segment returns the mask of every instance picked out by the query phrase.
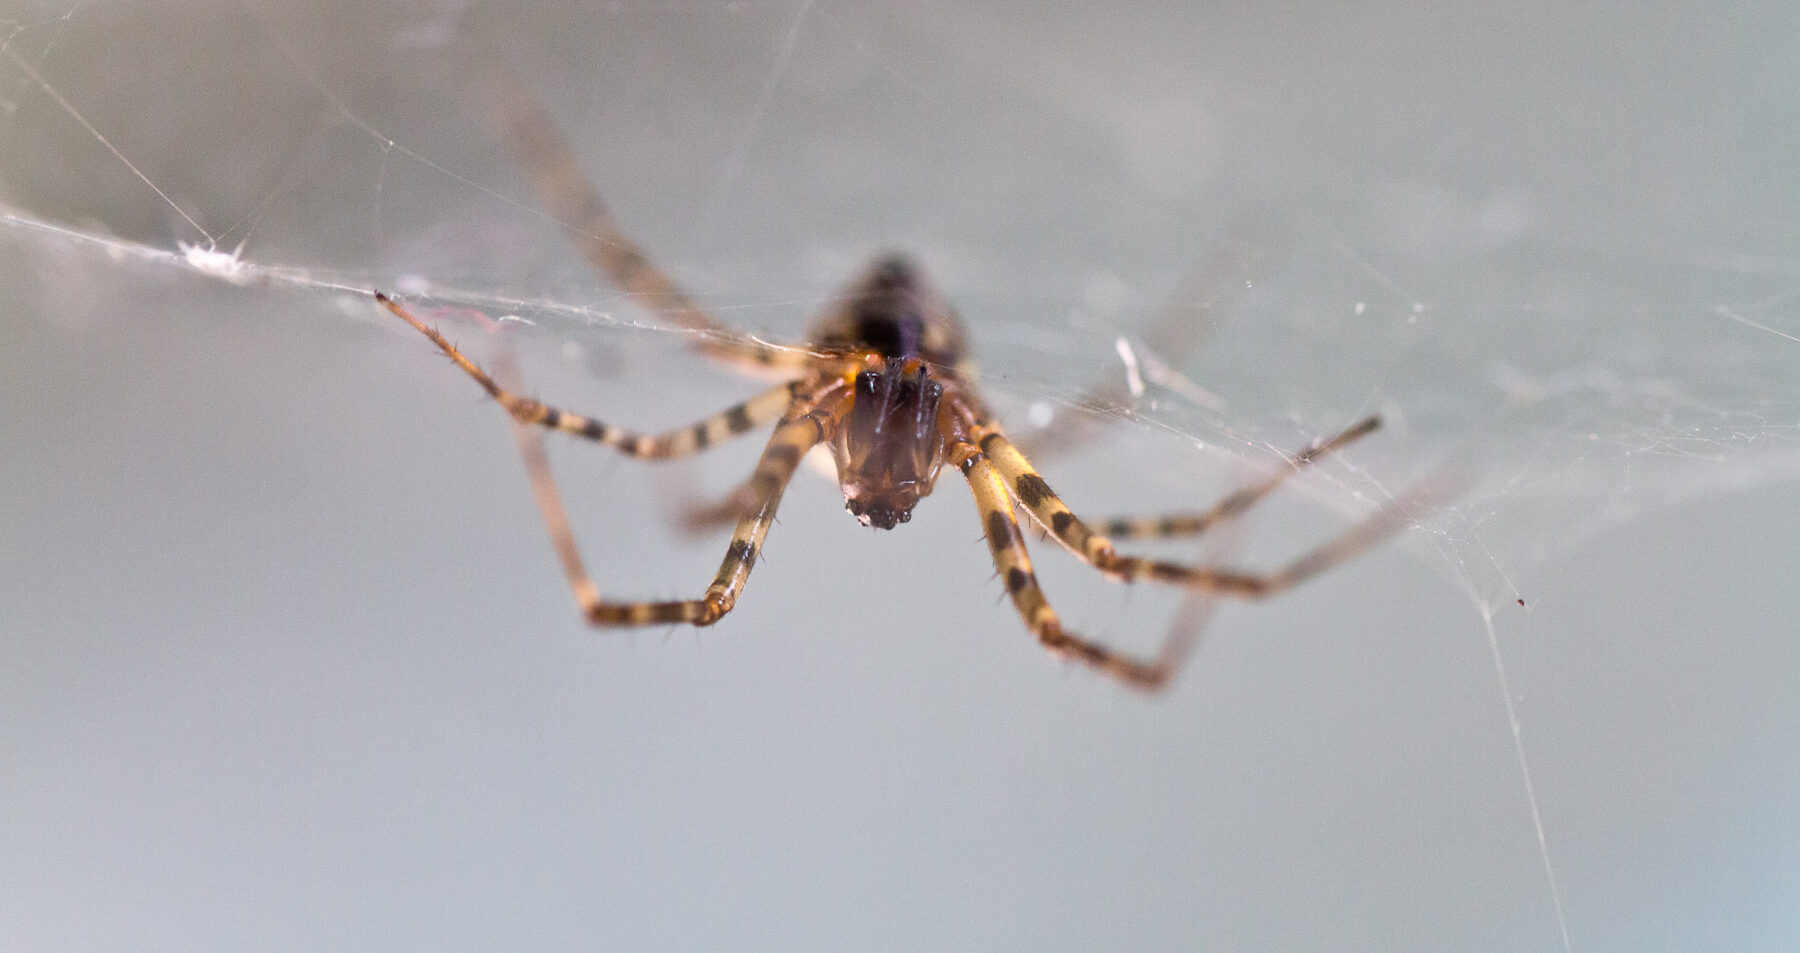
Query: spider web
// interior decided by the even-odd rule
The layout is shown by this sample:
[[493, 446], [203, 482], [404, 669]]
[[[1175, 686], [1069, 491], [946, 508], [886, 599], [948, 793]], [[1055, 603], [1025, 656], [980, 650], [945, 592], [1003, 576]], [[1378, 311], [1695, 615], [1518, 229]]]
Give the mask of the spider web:
[[[1794, 193], [1800, 28], [1791, 12], [1538, 12], [1512, 22], [1479, 7], [1392, 4], [1361, 12], [1156, 9], [1130, 20], [1077, 5], [1024, 18], [950, 5], [624, 3], [525, 7], [434, 5], [0, 5], [0, 370], [6, 635], [9, 843], [0, 931], [21, 948], [111, 946], [129, 925], [99, 918], [91, 881], [165, 917], [154, 938], [174, 948], [215, 913], [226, 936], [320, 941], [304, 910], [359, 911], [383, 945], [413, 946], [446, 926], [394, 919], [406, 905], [462, 898], [442, 923], [496, 937], [524, 911], [545, 947], [604, 929], [641, 947], [833, 946], [882, 926], [901, 948], [1322, 947], [1779, 949], [1800, 940], [1793, 578], [1800, 443], [1800, 205]], [[470, 47], [505, 55], [541, 93], [624, 225], [726, 322], [788, 342], [866, 258], [888, 247], [914, 252], [964, 310], [993, 400], [1016, 426], [1106, 424], [1086, 447], [1042, 465], [1064, 496], [1094, 514], [1192, 506], [1369, 412], [1389, 425], [1259, 510], [1244, 559], [1271, 565], [1435, 474], [1455, 474], [1457, 497], [1391, 546], [1270, 605], [1223, 607], [1197, 660], [1161, 706], [1083, 678], [1046, 679], [992, 580], [952, 477], [905, 532], [871, 539], [836, 513], [830, 485], [796, 487], [733, 626], [704, 636], [593, 638], [574, 629], [496, 416], [365, 297], [372, 286], [417, 296], [466, 342], [484, 337], [456, 308], [509, 316], [535, 392], [629, 426], [674, 426], [751, 393], [590, 274], [461, 98]], [[558, 460], [604, 586], [662, 598], [706, 577], [718, 547], [673, 539], [657, 509], [746, 468], [752, 446], [652, 476], [563, 446]], [[1184, 356], [1159, 351], [1148, 328], [1183, 274], [1250, 230], [1270, 254]], [[1048, 592], [1067, 618], [1098, 637], [1148, 649], [1174, 597], [1105, 587], [1038, 544]], [[347, 895], [388, 863], [417, 880]], [[1125, 384], [1126, 406], [1088, 406], [1094, 382]], [[207, 873], [155, 882], [140, 871], [184, 865]]]

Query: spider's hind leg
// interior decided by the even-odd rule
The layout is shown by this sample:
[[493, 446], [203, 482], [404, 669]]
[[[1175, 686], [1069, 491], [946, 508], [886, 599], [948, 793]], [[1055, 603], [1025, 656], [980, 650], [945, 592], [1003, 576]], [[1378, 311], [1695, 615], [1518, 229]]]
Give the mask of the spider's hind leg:
[[[1238, 221], [1220, 246], [1189, 269], [1139, 336], [1147, 357], [1176, 373], [1185, 366], [1224, 317], [1240, 309], [1248, 289], [1255, 284], [1267, 266], [1278, 234], [1275, 225], [1264, 215], [1252, 213]], [[1062, 415], [1052, 425], [1019, 434], [1019, 443], [1028, 454], [1040, 457], [1068, 451], [1093, 440], [1101, 431], [1102, 416], [1086, 413]], [[1124, 379], [1114, 378], [1090, 385], [1074, 402], [1075, 406], [1104, 409], [1133, 407], [1138, 401]]]
[[498, 141], [508, 148], [533, 185], [548, 215], [562, 225], [570, 239], [590, 265], [623, 292], [665, 321], [694, 332], [695, 347], [706, 355], [735, 364], [766, 368], [796, 369], [808, 366], [808, 355], [737, 334], [708, 313], [621, 228], [580, 167], [579, 160], [550, 113], [507, 64], [487, 50], [465, 49], [472, 86], [467, 90]]

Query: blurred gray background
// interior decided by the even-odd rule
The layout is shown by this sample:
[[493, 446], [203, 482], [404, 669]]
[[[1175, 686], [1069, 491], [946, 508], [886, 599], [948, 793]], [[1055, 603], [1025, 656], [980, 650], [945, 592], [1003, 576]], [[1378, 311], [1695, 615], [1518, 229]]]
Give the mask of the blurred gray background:
[[[0, 949], [1563, 950], [1624, 950], [1790, 950], [1800, 946], [1800, 395], [1800, 12], [1749, 5], [1037, 5], [811, 3], [411, 4], [60, 4], [0, 2], [0, 897]], [[1086, 383], [1124, 375], [1114, 341], [1139, 335], [1184, 274], [1248, 223], [1272, 235], [1273, 260], [1178, 370], [1224, 400], [1211, 408], [1157, 386], [1087, 449], [1042, 464], [1066, 499], [1093, 514], [1196, 505], [1364, 413], [1392, 425], [1258, 511], [1244, 558], [1270, 566], [1448, 463], [1471, 481], [1454, 502], [1389, 545], [1273, 602], [1220, 607], [1199, 654], [1168, 695], [1150, 700], [1045, 656], [1001, 599], [966, 492], [951, 473], [909, 526], [885, 535], [857, 527], [828, 480], [798, 480], [738, 612], [710, 631], [591, 632], [580, 625], [547, 547], [499, 411], [359, 291], [377, 285], [530, 321], [509, 330], [535, 394], [648, 429], [691, 421], [758, 388], [706, 364], [588, 273], [460, 97], [471, 47], [511, 59], [555, 114], [620, 219], [698, 296], [734, 325], [790, 340], [863, 259], [887, 247], [913, 251], [961, 305], [1000, 409], [1066, 420]], [[668, 598], [699, 591], [725, 542], [681, 540], [662, 518], [682, 493], [727, 487], [755, 459], [755, 442], [659, 469], [559, 442], [555, 458], [590, 563], [609, 594]], [[1036, 547], [1049, 595], [1073, 626], [1148, 652], [1176, 605], [1170, 594], [1108, 586], [1046, 544]], [[234, 284], [183, 263], [181, 247], [211, 244], [248, 262]], [[453, 337], [491, 354], [477, 321], [440, 312]]]

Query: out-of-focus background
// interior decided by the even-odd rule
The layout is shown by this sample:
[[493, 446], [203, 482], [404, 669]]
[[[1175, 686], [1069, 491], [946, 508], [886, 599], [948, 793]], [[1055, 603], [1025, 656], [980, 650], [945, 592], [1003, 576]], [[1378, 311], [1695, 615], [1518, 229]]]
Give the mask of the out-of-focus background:
[[[3, 949], [1790, 950], [1800, 945], [1800, 384], [1800, 13], [1790, 5], [1223, 5], [728, 3], [78, 4], [15, 0], [0, 7], [0, 897]], [[1002, 600], [966, 493], [952, 473], [900, 531], [858, 528], [829, 480], [798, 480], [738, 612], [710, 631], [589, 632], [576, 620], [498, 411], [364, 292], [397, 289], [483, 355], [494, 343], [464, 308], [505, 316], [531, 392], [627, 426], [675, 426], [755, 392], [589, 274], [465, 101], [473, 58], [508, 59], [558, 119], [619, 219], [710, 308], [750, 332], [791, 341], [864, 258], [890, 247], [912, 251], [964, 310], [994, 403], [1019, 425], [1101, 423], [1098, 441], [1042, 464], [1066, 499], [1091, 514], [1194, 507], [1368, 412], [1390, 425], [1263, 506], [1245, 528], [1245, 561], [1273, 566], [1438, 472], [1460, 474], [1460, 495], [1390, 544], [1275, 601], [1218, 607], [1198, 656], [1168, 694], [1150, 700], [1044, 655]], [[727, 487], [755, 458], [755, 440], [691, 464], [648, 466], [559, 440], [554, 455], [589, 560], [609, 595], [669, 598], [698, 592], [724, 549], [667, 528], [682, 498]], [[1091, 381], [1124, 381], [1156, 313], [1189, 271], [1253, 233], [1271, 257], [1215, 310], [1200, 350], [1111, 412], [1075, 407]], [[1040, 543], [1044, 583], [1072, 626], [1150, 652], [1178, 603], [1169, 593], [1110, 586]]]

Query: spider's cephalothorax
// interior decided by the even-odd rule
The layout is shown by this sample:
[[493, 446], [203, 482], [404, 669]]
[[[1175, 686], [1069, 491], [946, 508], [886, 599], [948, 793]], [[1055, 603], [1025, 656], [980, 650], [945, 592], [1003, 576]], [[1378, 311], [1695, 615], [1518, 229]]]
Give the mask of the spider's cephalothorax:
[[944, 457], [945, 441], [937, 422], [944, 389], [918, 361], [908, 361], [899, 365], [863, 371], [856, 375], [851, 408], [832, 445], [847, 510], [865, 525], [891, 530], [897, 523], [909, 521], [915, 503], [930, 492]]
[[938, 422], [946, 386], [941, 378], [952, 378], [962, 336], [955, 314], [905, 257], [885, 255], [846, 293], [839, 308], [829, 314], [814, 334], [822, 345], [868, 365], [855, 373], [849, 409], [830, 441], [847, 510], [865, 525], [888, 529], [909, 520], [915, 503], [930, 492], [945, 455], [946, 434]]
[[[889, 529], [906, 520], [947, 463], [969, 484], [997, 574], [1022, 620], [1048, 649], [1147, 689], [1162, 687], [1193, 643], [1194, 629], [1180, 628], [1153, 659], [1132, 657], [1066, 631], [1039, 587], [1018, 519], [1021, 512], [1070, 553], [1116, 581], [1150, 580], [1246, 598], [1272, 596], [1362, 551], [1405, 525], [1407, 512], [1429, 503], [1439, 486], [1398, 499], [1339, 536], [1269, 573], [1121, 555], [1113, 539], [1197, 535], [1245, 511], [1302, 468], [1377, 428], [1373, 416], [1296, 455], [1279, 471], [1199, 512], [1086, 521], [1076, 517], [1008, 437], [976, 394], [960, 321], [941, 294], [904, 258], [884, 255], [826, 311], [803, 347], [782, 347], [731, 333], [681, 290], [613, 221], [549, 117], [505, 68], [490, 63], [486, 76], [495, 86], [496, 128], [518, 155], [549, 207], [593, 265], [626, 292], [670, 324], [694, 331], [696, 348], [710, 357], [778, 372], [785, 382], [700, 421], [660, 433], [637, 432], [544, 404], [504, 387], [434, 328], [385, 295], [375, 295], [388, 310], [427, 336], [512, 415], [535, 493], [569, 584], [587, 620], [595, 625], [714, 624], [733, 609], [759, 556], [782, 495], [803, 456], [817, 445], [831, 448], [848, 510], [866, 525]], [[691, 528], [735, 523], [723, 562], [701, 596], [667, 601], [614, 601], [603, 598], [584, 567], [537, 433], [541, 427], [579, 436], [641, 459], [670, 459], [696, 454], [768, 423], [775, 425], [754, 472], [719, 504], [693, 506], [685, 520]], [[1190, 325], [1163, 328], [1164, 357], [1174, 356], [1199, 333], [1192, 314], [1209, 300], [1203, 289], [1169, 315]]]

